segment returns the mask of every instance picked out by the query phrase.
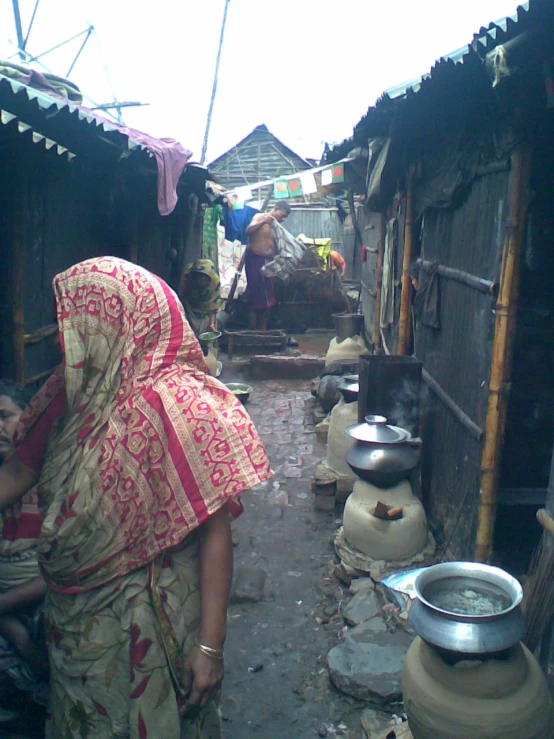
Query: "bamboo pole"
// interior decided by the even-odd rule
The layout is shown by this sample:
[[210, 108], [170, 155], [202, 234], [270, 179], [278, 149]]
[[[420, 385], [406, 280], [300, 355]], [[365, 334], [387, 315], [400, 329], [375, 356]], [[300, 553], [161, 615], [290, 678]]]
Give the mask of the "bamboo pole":
[[528, 191], [530, 172], [530, 149], [520, 149], [512, 155], [512, 168], [510, 173], [508, 203], [508, 217], [506, 222], [498, 298], [496, 308], [495, 329], [492, 354], [487, 413], [485, 425], [485, 440], [482, 453], [480, 493], [475, 551], [475, 561], [486, 562], [492, 553], [497, 502], [497, 493], [499, 470], [507, 405], [507, 382], [511, 373], [511, 360], [516, 322], [519, 278], [528, 204]]
[[21, 204], [15, 210], [15, 229], [12, 252], [12, 332], [14, 376], [16, 382], [23, 387], [25, 378], [25, 340], [24, 317], [24, 264], [25, 258], [22, 234]]
[[409, 269], [412, 259], [413, 233], [413, 171], [411, 168], [408, 175], [407, 186], [406, 219], [405, 226], [403, 260], [401, 300], [399, 322], [399, 326], [396, 355], [405, 355], [409, 347], [411, 327], [411, 306], [412, 286], [409, 273]]
[[379, 235], [378, 250], [376, 270], [376, 289], [375, 306], [374, 329], [374, 338], [373, 336], [374, 351], [377, 352], [381, 347], [380, 314], [381, 306], [382, 284], [383, 269], [384, 247], [385, 231], [386, 227], [385, 218], [385, 214], [381, 212], [379, 222]]

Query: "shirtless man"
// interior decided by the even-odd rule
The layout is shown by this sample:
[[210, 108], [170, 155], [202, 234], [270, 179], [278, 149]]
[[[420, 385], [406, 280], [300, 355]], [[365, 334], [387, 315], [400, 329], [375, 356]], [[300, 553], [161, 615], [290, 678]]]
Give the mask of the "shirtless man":
[[276, 253], [277, 248], [272, 230], [270, 226], [273, 220], [283, 223], [291, 212], [290, 204], [284, 201], [276, 204], [270, 214], [257, 213], [246, 230], [248, 241], [245, 263], [248, 291], [249, 329], [266, 331], [271, 307], [275, 305], [275, 298], [273, 282], [272, 278], [267, 278], [261, 273], [261, 269]]

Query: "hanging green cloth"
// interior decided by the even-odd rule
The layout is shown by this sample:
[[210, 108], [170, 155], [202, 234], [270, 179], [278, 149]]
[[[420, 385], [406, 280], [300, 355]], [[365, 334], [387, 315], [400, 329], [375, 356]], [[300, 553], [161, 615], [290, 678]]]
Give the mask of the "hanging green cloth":
[[223, 222], [224, 216], [222, 205], [215, 205], [214, 207], [206, 209], [204, 216], [203, 239], [203, 257], [212, 261], [217, 268], [218, 259], [217, 248], [217, 226], [219, 222]]

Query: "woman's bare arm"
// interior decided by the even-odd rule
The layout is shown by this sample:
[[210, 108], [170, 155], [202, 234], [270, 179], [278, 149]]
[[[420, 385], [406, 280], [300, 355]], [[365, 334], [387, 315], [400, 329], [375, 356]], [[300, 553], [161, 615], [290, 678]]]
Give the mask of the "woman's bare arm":
[[27, 583], [15, 587], [0, 595], [0, 615], [10, 612], [14, 612], [22, 608], [38, 604], [44, 599], [47, 591], [47, 586], [42, 576], [40, 576]]
[[0, 513], [11, 506], [16, 502], [31, 488], [35, 485], [39, 477], [39, 471], [29, 468], [21, 461], [17, 455], [14, 455], [0, 466]]
[[[200, 540], [200, 566], [201, 622], [198, 638], [200, 644], [216, 650], [222, 650], [226, 638], [227, 610], [232, 577], [233, 561], [233, 551], [228, 506], [224, 505], [202, 525], [199, 532]], [[190, 708], [204, 705], [219, 686], [223, 676], [223, 661], [208, 656], [195, 647], [188, 656], [185, 668], [185, 679], [190, 691], [187, 704]]]

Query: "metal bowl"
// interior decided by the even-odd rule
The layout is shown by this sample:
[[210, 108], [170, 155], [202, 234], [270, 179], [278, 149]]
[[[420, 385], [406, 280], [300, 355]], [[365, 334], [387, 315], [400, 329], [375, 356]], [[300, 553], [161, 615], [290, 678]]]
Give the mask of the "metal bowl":
[[199, 342], [207, 344], [216, 341], [223, 335], [220, 331], [214, 331], [212, 332], [204, 332], [199, 335]]
[[252, 387], [245, 383], [231, 382], [233, 383], [225, 383], [226, 387], [234, 394], [236, 398], [244, 404], [247, 402], [253, 390]]
[[[488, 621], [497, 621], [511, 612], [519, 606], [523, 597], [523, 591], [519, 582], [508, 573], [499, 568], [479, 563], [469, 562], [447, 562], [428, 567], [419, 574], [415, 582], [414, 591], [421, 603], [431, 610], [445, 618], [468, 623], [480, 623]], [[464, 588], [469, 591], [474, 587], [477, 591], [506, 604], [490, 614], [470, 613], [451, 610], [435, 602], [432, 593], [442, 586], [452, 593], [459, 589]]]

